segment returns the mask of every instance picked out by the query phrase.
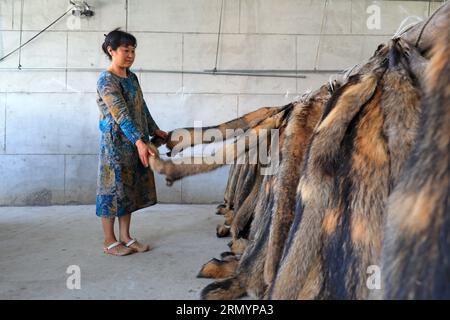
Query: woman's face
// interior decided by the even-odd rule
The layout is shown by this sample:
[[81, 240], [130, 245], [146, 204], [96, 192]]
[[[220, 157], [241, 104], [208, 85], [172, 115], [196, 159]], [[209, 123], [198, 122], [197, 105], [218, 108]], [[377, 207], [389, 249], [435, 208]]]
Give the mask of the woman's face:
[[110, 54], [112, 58], [112, 63], [119, 67], [124, 68], [130, 68], [134, 61], [135, 57], [135, 47], [130, 45], [131, 46], [121, 46], [116, 49], [118, 50], [114, 50], [110, 47], [108, 47], [108, 51]]

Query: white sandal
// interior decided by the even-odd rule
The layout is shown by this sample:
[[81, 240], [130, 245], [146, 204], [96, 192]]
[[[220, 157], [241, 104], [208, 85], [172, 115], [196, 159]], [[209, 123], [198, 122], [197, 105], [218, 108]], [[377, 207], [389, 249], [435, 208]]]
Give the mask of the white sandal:
[[[136, 239], [133, 239], [124, 245], [127, 247], [137, 252], [146, 252], [150, 250], [150, 246], [148, 245], [143, 245], [139, 243]], [[131, 248], [130, 246], [134, 244], [135, 244], [135, 242], [138, 248]]]
[[131, 248], [124, 248], [126, 249], [125, 251], [118, 249], [120, 250], [113, 251], [109, 251], [114, 248], [115, 248], [120, 245], [124, 245], [120, 242], [118, 241], [113, 243], [107, 247], [104, 247], [104, 253], [113, 255], [118, 256], [123, 256], [127, 255], [132, 254], [134, 250]]

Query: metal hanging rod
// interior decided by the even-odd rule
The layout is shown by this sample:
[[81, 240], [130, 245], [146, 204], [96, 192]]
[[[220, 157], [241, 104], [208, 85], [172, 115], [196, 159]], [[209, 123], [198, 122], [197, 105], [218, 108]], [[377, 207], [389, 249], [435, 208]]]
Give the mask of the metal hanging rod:
[[[261, 70], [255, 69], [223, 69], [215, 71], [218, 72], [232, 72], [243, 73], [241, 72], [248, 73], [256, 74], [263, 73], [284, 73], [288, 74], [305, 73], [336, 73], [343, 72], [343, 70], [335, 69], [299, 69], [295, 70], [287, 69], [259, 69]], [[214, 69], [206, 69], [205, 72], [215, 72]]]
[[[238, 76], [261, 77], [290, 78], [307, 78], [307, 76], [298, 73], [309, 74], [327, 74], [334, 73], [332, 74], [343, 72], [343, 70], [236, 70], [220, 70], [216, 71], [212, 70], [197, 71], [193, 70], [182, 70], [184, 71], [173, 70], [151, 69], [136, 68], [131, 70], [134, 72], [147, 73], [185, 74], [212, 75]], [[106, 69], [102, 68], [67, 67], [23, 67], [20, 69], [10, 67], [12, 68], [0, 68], [0, 72], [21, 71], [62, 71], [85, 72], [101, 72]]]

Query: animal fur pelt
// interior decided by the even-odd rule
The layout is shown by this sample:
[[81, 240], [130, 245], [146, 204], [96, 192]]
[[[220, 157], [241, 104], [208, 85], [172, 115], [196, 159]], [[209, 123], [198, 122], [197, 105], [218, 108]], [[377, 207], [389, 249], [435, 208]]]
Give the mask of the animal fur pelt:
[[222, 140], [226, 140], [248, 131], [248, 130], [257, 126], [263, 121], [271, 117], [289, 107], [290, 106], [272, 107], [264, 107], [260, 108], [255, 111], [246, 114], [236, 119], [214, 126], [210, 126], [199, 128], [181, 128], [169, 132], [166, 141], [166, 146], [170, 151], [168, 155], [173, 156], [188, 147], [200, 144], [204, 144], [214, 142], [218, 142], [208, 138], [205, 134], [205, 132], [211, 132], [220, 133]]
[[440, 7], [427, 19], [415, 25], [414, 25], [404, 32], [404, 34], [400, 35], [402, 39], [408, 42], [412, 45], [417, 48], [421, 55], [429, 59], [431, 55], [431, 50], [434, 46], [436, 42], [440, 41], [439, 35], [442, 30], [440, 27], [446, 23], [450, 14], [450, 4], [448, 1]]
[[[203, 266], [200, 274], [216, 278], [228, 277], [204, 287], [201, 294], [202, 299], [233, 299], [248, 294], [258, 298], [281, 299], [362, 299], [377, 297], [393, 299], [424, 298], [450, 298], [450, 255], [450, 167], [449, 56], [450, 4], [445, 4], [428, 20], [414, 26], [387, 44], [380, 45], [369, 62], [351, 69], [337, 85], [321, 86], [329, 96], [314, 101], [314, 94], [307, 99], [281, 107], [261, 109], [247, 117], [236, 119], [215, 127], [228, 139], [226, 128], [245, 129], [235, 136], [235, 143], [222, 149], [224, 155], [236, 150], [236, 143], [252, 130], [275, 128], [280, 130], [281, 166], [277, 175], [263, 176], [259, 175], [260, 165], [250, 169], [248, 164], [236, 164], [231, 172], [224, 203], [219, 209], [226, 217], [233, 239], [230, 243], [231, 252], [222, 253], [222, 260], [214, 259]], [[150, 162], [155, 171], [165, 174], [170, 183], [185, 176], [214, 170], [216, 164], [181, 165], [155, 157]], [[383, 291], [370, 290], [367, 284], [369, 267], [382, 265]], [[191, 145], [186, 140], [180, 144], [180, 150]], [[187, 136], [194, 137], [194, 128], [189, 128]], [[212, 142], [194, 139], [192, 144]], [[248, 144], [242, 152], [247, 153], [253, 146]], [[238, 190], [245, 190], [239, 199]]]
[[[254, 219], [258, 220], [259, 215], [258, 213], [265, 210], [260, 207], [265, 204], [266, 200], [265, 194], [269, 189], [268, 185], [272, 177], [271, 175], [263, 175], [258, 170], [253, 184], [249, 195], [246, 199], [245, 207], [241, 208], [246, 212], [238, 211], [238, 219], [233, 219], [232, 225], [233, 231], [233, 239], [229, 244], [231, 251], [231, 255], [227, 255], [227, 261], [220, 261], [216, 259], [211, 260], [202, 266], [198, 276], [202, 277], [219, 278], [224, 278], [223, 274], [228, 277], [234, 275], [237, 265], [234, 261], [238, 261], [241, 255], [246, 248], [249, 239], [253, 239], [254, 235], [249, 227], [248, 237], [243, 231], [236, 227], [236, 223], [243, 224], [242, 229], [247, 229], [247, 224], [252, 223]], [[254, 207], [254, 213], [249, 210], [247, 210]], [[213, 273], [207, 271], [213, 269], [216, 271]], [[256, 198], [250, 198], [248, 197], [256, 195]], [[268, 152], [270, 153], [271, 149], [269, 147]], [[230, 268], [230, 263], [233, 267], [233, 269]]]
[[[416, 137], [418, 120], [420, 113], [419, 94], [402, 46], [395, 39], [389, 46], [378, 51], [370, 63], [374, 69], [361, 77], [353, 77], [329, 103], [323, 117], [313, 136], [306, 165], [299, 186], [295, 221], [291, 230], [285, 254], [270, 296], [279, 299], [363, 299], [368, 297], [367, 276], [368, 267], [378, 264], [382, 242], [385, 204], [391, 189], [397, 180]], [[389, 66], [384, 62], [387, 55], [389, 59]]]
[[149, 159], [150, 166], [153, 171], [166, 176], [166, 181], [167, 185], [171, 185], [176, 181], [184, 177], [201, 173], [205, 173], [216, 169], [230, 163], [238, 163], [244, 159], [247, 153], [263, 143], [270, 137], [270, 130], [278, 128], [281, 124], [286, 116], [291, 110], [293, 105], [289, 103], [272, 116], [261, 121], [255, 126], [246, 131], [245, 133], [237, 137], [234, 143], [226, 144], [215, 152], [215, 154], [197, 158], [195, 157], [188, 157], [176, 160], [164, 160], [159, 157], [159, 153]]
[[[231, 278], [213, 283], [202, 290], [202, 299], [222, 299], [237, 298], [247, 293], [259, 298], [263, 297], [267, 286], [264, 277], [264, 268], [278, 263], [278, 249], [282, 250], [284, 242], [284, 230], [289, 228], [295, 201], [295, 188], [298, 182], [303, 155], [312, 132], [322, 113], [324, 106], [330, 95], [330, 87], [324, 86], [305, 101], [294, 104], [292, 112], [287, 120], [280, 128], [281, 164], [276, 175], [264, 176], [255, 210], [255, 214], [248, 239], [250, 242], [242, 256], [235, 275]], [[266, 255], [269, 243], [276, 249], [270, 252], [270, 261], [266, 262]], [[274, 231], [270, 236], [270, 230]]]
[[[256, 180], [259, 173], [259, 164], [251, 164], [248, 155], [245, 158], [245, 163], [238, 166], [242, 166], [239, 176], [236, 180], [233, 203], [233, 209], [229, 209], [225, 214], [225, 221], [223, 225], [218, 225], [216, 229], [217, 237], [223, 237], [229, 235], [232, 223], [235, 218], [235, 215], [242, 206], [242, 205], [247, 199], [252, 190]], [[236, 212], [234, 209], [236, 207]]]
[[426, 72], [426, 95], [423, 101], [424, 114], [421, 120], [418, 140], [408, 160], [406, 168], [389, 200], [386, 234], [383, 245], [382, 264], [381, 272], [383, 293], [381, 297], [387, 299], [450, 299], [450, 12], [437, 30], [438, 38], [432, 52], [432, 57]]

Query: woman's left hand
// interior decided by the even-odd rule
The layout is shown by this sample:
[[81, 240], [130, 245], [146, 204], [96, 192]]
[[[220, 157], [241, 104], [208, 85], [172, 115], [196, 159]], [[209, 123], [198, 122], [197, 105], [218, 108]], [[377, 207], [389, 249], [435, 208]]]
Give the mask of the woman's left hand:
[[158, 129], [157, 128], [154, 132], [155, 135], [161, 138], [166, 139], [168, 135], [168, 133], [162, 130]]

